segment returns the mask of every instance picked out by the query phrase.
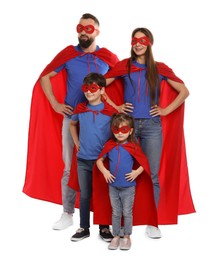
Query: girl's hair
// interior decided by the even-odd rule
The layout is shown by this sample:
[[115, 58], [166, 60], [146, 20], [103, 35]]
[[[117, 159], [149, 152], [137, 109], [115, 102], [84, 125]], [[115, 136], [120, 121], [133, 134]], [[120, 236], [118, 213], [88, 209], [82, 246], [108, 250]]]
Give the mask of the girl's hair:
[[106, 80], [102, 74], [96, 73], [92, 72], [94, 73], [90, 73], [84, 78], [83, 83], [89, 85], [93, 83], [95, 83], [99, 86], [102, 87], [106, 87]]
[[[137, 141], [135, 135], [134, 118], [131, 116], [127, 114], [121, 113], [117, 114], [114, 114], [111, 119], [111, 127], [114, 127], [119, 128], [119, 127], [121, 123], [125, 123], [127, 125], [131, 128], [133, 128], [131, 135], [129, 135], [127, 140], [130, 142], [132, 142], [136, 143]], [[114, 135], [112, 133], [112, 138], [115, 142], [116, 140], [116, 139]]]
[[[153, 55], [151, 46], [152, 44], [153, 46], [154, 39], [152, 34], [147, 28], [143, 28], [139, 27], [139, 28], [134, 29], [132, 33], [132, 38], [134, 37], [137, 32], [141, 32], [147, 36], [150, 40], [151, 44], [147, 46], [147, 49], [145, 53], [145, 62], [147, 66], [146, 80], [148, 84], [150, 91], [151, 105], [153, 105], [157, 102], [159, 102], [160, 84], [156, 63], [153, 57]], [[128, 62], [128, 74], [131, 82], [133, 85], [130, 75], [132, 62], [136, 60], [137, 56], [133, 50], [133, 48], [131, 48], [131, 56]]]

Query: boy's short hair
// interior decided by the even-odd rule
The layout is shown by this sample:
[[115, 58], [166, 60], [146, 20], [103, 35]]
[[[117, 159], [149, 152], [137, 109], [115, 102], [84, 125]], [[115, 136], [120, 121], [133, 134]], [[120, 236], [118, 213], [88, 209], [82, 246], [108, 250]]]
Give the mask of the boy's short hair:
[[99, 86], [102, 87], [106, 87], [106, 80], [102, 74], [96, 73], [92, 72], [94, 73], [90, 73], [84, 78], [83, 83], [89, 85], [93, 83], [95, 83]]

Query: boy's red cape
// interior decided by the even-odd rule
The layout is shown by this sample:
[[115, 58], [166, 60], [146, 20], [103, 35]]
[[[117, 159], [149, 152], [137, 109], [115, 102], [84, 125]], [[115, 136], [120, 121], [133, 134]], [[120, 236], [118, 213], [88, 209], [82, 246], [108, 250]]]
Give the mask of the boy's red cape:
[[[195, 210], [191, 194], [190, 187], [188, 169], [187, 163], [185, 142], [183, 125], [184, 117], [184, 103], [180, 107], [167, 116], [161, 118], [162, 122], [163, 136], [163, 145], [161, 162], [159, 174], [160, 186], [161, 193], [160, 194], [160, 199], [158, 209], [158, 224], [178, 224], [178, 215], [193, 213], [195, 212]], [[165, 81], [162, 81], [161, 85], [160, 106], [165, 107], [174, 100], [178, 93]], [[124, 59], [116, 64], [113, 70], [104, 75], [107, 78], [115, 77], [127, 74], [127, 65], [128, 59]], [[157, 62], [158, 73], [172, 80], [183, 83], [183, 81], [177, 77], [171, 69], [163, 63]], [[122, 89], [121, 83], [116, 80], [109, 86], [114, 89]], [[131, 72], [137, 71], [140, 69], [132, 65]]]
[[[79, 104], [78, 104], [74, 110], [74, 114], [78, 114], [92, 111], [93, 113], [93, 118], [95, 113], [100, 113], [104, 114], [108, 116], [112, 116], [114, 114], [119, 112], [116, 109], [106, 102], [102, 102], [104, 103], [104, 108], [100, 111], [94, 111], [90, 110], [87, 106], [88, 102], [84, 102]], [[77, 152], [75, 147], [74, 146], [74, 151], [72, 165], [69, 181], [68, 185], [75, 190], [79, 192], [80, 191], [78, 179], [77, 164], [77, 155], [76, 157]], [[76, 203], [75, 207], [78, 207], [79, 209], [79, 193], [77, 193]]]
[[[27, 195], [34, 198], [60, 204], [62, 204], [61, 191], [61, 181], [64, 165], [62, 159], [62, 140], [61, 136], [63, 116], [57, 113], [53, 110], [40, 85], [39, 80], [41, 77], [54, 70], [67, 61], [80, 55], [86, 55], [83, 53], [75, 50], [74, 46], [70, 45], [57, 54], [53, 60], [46, 67], [42, 72], [34, 86], [32, 96], [29, 127], [27, 157], [25, 183], [24, 181], [23, 192]], [[60, 103], [64, 103], [64, 99], [66, 94], [66, 71], [64, 70], [52, 78], [52, 85], [55, 96]], [[106, 62], [111, 68], [117, 63], [118, 59], [116, 55], [115, 55], [105, 48], [98, 49], [98, 51], [91, 53]]]
[[[133, 225], [149, 225], [158, 226], [157, 216], [157, 212], [155, 204], [152, 181], [151, 179], [149, 165], [146, 157], [138, 144], [130, 143], [121, 145], [135, 158], [134, 170], [141, 165], [144, 169], [143, 173], [139, 175], [136, 179], [136, 190], [133, 211]], [[110, 225], [112, 218], [112, 211], [109, 196], [109, 184], [105, 180], [102, 173], [98, 169], [95, 164], [93, 174], [93, 220], [95, 224], [100, 224], [102, 223]], [[109, 140], [105, 145], [99, 157], [100, 158], [106, 154], [118, 144], [114, 140]], [[108, 160], [107, 157], [104, 161], [105, 166], [108, 168]]]

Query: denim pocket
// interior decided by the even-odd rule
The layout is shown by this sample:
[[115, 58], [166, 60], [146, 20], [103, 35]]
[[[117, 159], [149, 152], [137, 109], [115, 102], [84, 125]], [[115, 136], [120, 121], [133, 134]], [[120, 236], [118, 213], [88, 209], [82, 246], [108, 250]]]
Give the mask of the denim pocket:
[[157, 117], [153, 117], [151, 120], [151, 121], [153, 125], [157, 125], [161, 126], [161, 120], [159, 116], [155, 116]]

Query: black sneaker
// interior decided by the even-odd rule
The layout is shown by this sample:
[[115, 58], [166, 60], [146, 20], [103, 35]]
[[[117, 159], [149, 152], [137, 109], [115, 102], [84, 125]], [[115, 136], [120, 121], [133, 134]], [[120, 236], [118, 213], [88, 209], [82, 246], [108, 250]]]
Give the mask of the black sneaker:
[[109, 228], [102, 228], [104, 229], [100, 229], [99, 233], [101, 238], [105, 241], [107, 242], [111, 242], [112, 238], [113, 240], [113, 235], [111, 233]]
[[88, 228], [79, 228], [76, 232], [71, 238], [71, 241], [79, 241], [90, 236], [90, 233]]

